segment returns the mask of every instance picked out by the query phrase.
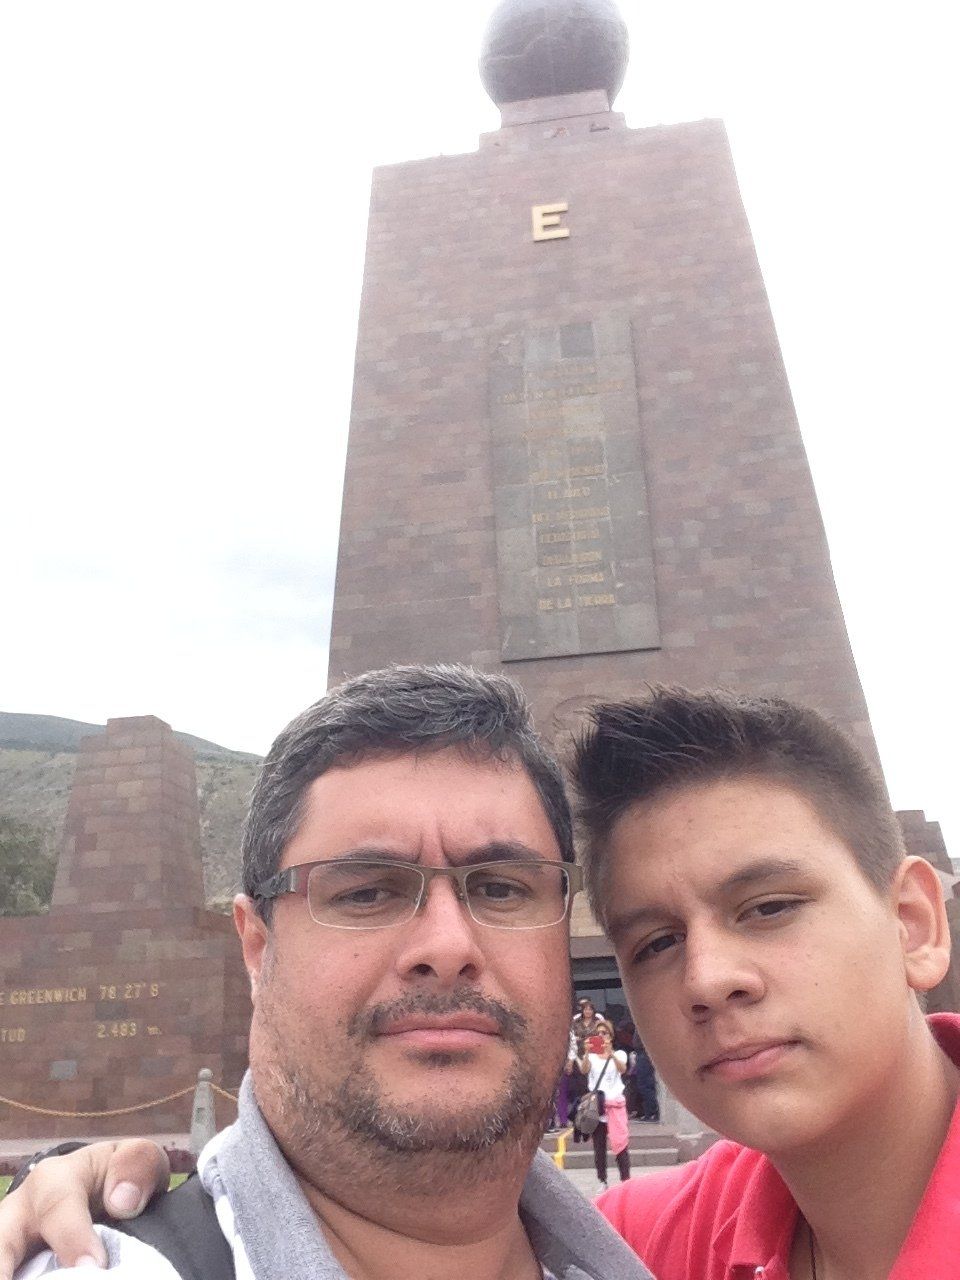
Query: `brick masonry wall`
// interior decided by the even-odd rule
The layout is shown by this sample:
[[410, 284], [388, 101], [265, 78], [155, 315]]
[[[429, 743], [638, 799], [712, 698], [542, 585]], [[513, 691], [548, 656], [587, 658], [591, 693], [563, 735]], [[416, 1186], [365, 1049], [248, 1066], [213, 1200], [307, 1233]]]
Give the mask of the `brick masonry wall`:
[[[131, 910], [111, 916], [71, 913], [0, 921], [4, 961], [0, 979], [0, 1093], [16, 1102], [58, 1111], [101, 1111], [139, 1104], [195, 1084], [200, 1067], [210, 1067], [216, 1083], [234, 1088], [245, 1067], [250, 1004], [232, 920], [203, 910]], [[127, 1116], [77, 1120], [39, 1117], [0, 1102], [0, 1132], [6, 1138], [42, 1133], [57, 1136], [188, 1131], [193, 1097]]]
[[52, 910], [111, 912], [134, 903], [146, 906], [202, 906], [204, 901], [199, 836], [199, 814], [195, 766], [191, 750], [175, 738], [169, 726], [154, 716], [109, 720], [104, 732], [82, 739], [65, 822], [63, 843], [52, 900]]

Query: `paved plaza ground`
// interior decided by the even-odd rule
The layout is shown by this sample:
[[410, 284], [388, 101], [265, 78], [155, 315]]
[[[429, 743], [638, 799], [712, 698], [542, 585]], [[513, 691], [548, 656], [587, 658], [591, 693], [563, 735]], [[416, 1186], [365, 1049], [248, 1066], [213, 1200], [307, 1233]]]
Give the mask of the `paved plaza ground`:
[[[599, 1192], [599, 1186], [594, 1169], [573, 1169], [564, 1171], [576, 1187], [589, 1199], [593, 1199]], [[631, 1169], [631, 1177], [644, 1177], [667, 1168], [677, 1168], [675, 1164], [671, 1166], [653, 1166], [647, 1165]], [[618, 1175], [615, 1167], [611, 1159], [609, 1174], [609, 1186], [615, 1186], [618, 1181]]]

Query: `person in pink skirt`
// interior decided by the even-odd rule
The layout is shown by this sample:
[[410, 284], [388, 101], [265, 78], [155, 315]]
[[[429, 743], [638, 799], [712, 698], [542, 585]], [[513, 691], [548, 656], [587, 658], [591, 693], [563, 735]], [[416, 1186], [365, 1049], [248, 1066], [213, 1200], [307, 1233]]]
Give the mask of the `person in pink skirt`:
[[622, 1050], [613, 1050], [613, 1030], [609, 1023], [603, 1022], [594, 1036], [587, 1038], [587, 1051], [579, 1062], [580, 1069], [588, 1078], [588, 1091], [600, 1090], [604, 1097], [603, 1115], [592, 1135], [596, 1173], [603, 1191], [607, 1186], [607, 1152], [608, 1146], [615, 1158], [621, 1182], [630, 1178], [629, 1134], [624, 1077], [628, 1061], [628, 1055]]

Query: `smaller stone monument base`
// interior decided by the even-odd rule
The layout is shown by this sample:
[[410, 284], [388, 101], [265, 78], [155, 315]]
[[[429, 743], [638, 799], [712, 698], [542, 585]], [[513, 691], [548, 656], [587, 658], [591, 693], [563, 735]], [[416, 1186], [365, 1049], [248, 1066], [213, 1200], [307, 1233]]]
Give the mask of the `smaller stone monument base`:
[[105, 732], [82, 740], [49, 915], [0, 920], [0, 1097], [0, 1132], [5, 1140], [44, 1133], [55, 1138], [189, 1132], [198, 1071], [209, 1067], [215, 1084], [235, 1090], [246, 1066], [249, 1011], [248, 982], [231, 919], [205, 909], [199, 839], [199, 813], [193, 755], [163, 722], [151, 716], [109, 721]]

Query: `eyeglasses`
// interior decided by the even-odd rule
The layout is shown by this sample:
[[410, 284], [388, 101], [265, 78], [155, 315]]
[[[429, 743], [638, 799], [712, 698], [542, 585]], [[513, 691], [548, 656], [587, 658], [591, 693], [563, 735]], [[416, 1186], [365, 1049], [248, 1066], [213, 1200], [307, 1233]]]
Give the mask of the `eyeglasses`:
[[558, 924], [565, 918], [570, 900], [582, 886], [582, 869], [575, 864], [538, 860], [507, 860], [462, 867], [428, 867], [381, 859], [344, 858], [296, 865], [264, 880], [254, 895], [260, 901], [290, 893], [305, 896], [312, 919], [320, 925], [344, 929], [380, 929], [401, 925], [412, 919], [425, 903], [430, 883], [440, 876], [452, 880], [459, 899], [477, 924], [504, 929], [537, 929]]

